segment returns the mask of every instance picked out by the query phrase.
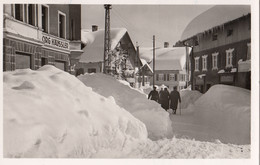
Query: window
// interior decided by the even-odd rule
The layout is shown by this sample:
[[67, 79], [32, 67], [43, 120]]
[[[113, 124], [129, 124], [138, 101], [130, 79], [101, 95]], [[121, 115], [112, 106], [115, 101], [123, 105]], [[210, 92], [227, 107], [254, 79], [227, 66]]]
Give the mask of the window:
[[212, 70], [217, 70], [218, 68], [218, 54], [220, 53], [217, 52], [215, 53], [213, 53], [212, 56]]
[[42, 26], [43, 32], [44, 32], [48, 33], [49, 31], [49, 10], [48, 6], [42, 5]]
[[41, 66], [43, 66], [47, 64], [48, 64], [48, 59], [46, 58], [41, 58]]
[[185, 76], [187, 75], [183, 74], [180, 74], [180, 81], [185, 81]]
[[232, 35], [233, 33], [233, 29], [229, 29], [228, 31], [227, 29], [227, 37]]
[[175, 81], [175, 74], [169, 74], [169, 81]]
[[199, 71], [199, 58], [201, 57], [195, 57], [195, 71]]
[[156, 74], [156, 81], [159, 81], [159, 74]]
[[164, 79], [164, 74], [159, 74], [159, 81], [163, 81]]
[[226, 67], [233, 67], [232, 62], [234, 48], [232, 49], [230, 49], [226, 50]]
[[207, 56], [209, 55], [206, 55], [202, 56], [202, 71], [207, 71]]
[[170, 79], [170, 77], [168, 73], [167, 75], [167, 81], [171, 80]]
[[251, 43], [248, 43], [247, 46], [247, 60], [251, 60]]
[[212, 35], [212, 39], [213, 41], [217, 40], [218, 36], [216, 33]]
[[21, 21], [25, 20], [23, 19], [24, 9], [24, 5], [20, 4], [15, 4], [15, 11], [14, 9], [15, 13], [14, 12], [15, 19], [16, 19], [20, 21]]
[[36, 9], [36, 5], [32, 4], [28, 4], [27, 7], [28, 14], [27, 18], [28, 16], [27, 20], [28, 24], [35, 26], [36, 26], [36, 13], [37, 13]]
[[168, 75], [164, 74], [164, 81], [166, 81], [166, 76]]
[[96, 73], [96, 69], [94, 68], [89, 68], [88, 71], [88, 73]]
[[62, 38], [66, 38], [66, 14], [62, 13], [63, 12], [58, 11], [58, 36]]

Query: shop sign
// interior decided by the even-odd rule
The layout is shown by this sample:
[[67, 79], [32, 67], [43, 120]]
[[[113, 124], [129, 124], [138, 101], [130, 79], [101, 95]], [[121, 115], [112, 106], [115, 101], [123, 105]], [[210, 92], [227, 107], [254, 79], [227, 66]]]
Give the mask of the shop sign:
[[234, 80], [234, 75], [221, 75], [220, 78], [220, 82], [224, 83], [227, 82], [232, 83]]
[[64, 49], [68, 50], [69, 48], [69, 42], [67, 42], [58, 38], [55, 38], [51, 36], [46, 35], [42, 35], [42, 42], [44, 42], [46, 44], [56, 47], [63, 49]]

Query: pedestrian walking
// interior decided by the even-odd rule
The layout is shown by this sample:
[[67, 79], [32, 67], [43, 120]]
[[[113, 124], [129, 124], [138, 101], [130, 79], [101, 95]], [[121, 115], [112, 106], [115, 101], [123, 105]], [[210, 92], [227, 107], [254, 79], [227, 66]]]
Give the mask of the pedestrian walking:
[[173, 111], [173, 114], [176, 114], [176, 111], [178, 106], [178, 102], [182, 103], [181, 102], [181, 100], [180, 93], [177, 91], [177, 87], [174, 87], [172, 92], [171, 92], [169, 97], [170, 103], [170, 107]]
[[161, 95], [161, 107], [165, 109], [167, 111], [169, 108], [169, 93], [167, 89], [168, 88], [164, 88], [164, 89]]
[[155, 86], [154, 86], [152, 91], [148, 94], [148, 99], [154, 100], [154, 101], [158, 102], [159, 96], [159, 95], [158, 91], [157, 91]]
[[162, 99], [163, 88], [161, 86], [161, 90], [159, 92], [159, 98], [158, 103], [161, 104], [162, 104], [161, 97]]

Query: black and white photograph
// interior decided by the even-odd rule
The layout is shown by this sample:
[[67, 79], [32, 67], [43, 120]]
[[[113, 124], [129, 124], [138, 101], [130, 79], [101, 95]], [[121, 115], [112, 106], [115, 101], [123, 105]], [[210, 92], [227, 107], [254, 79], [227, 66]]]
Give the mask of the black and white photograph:
[[103, 164], [114, 164], [113, 161], [120, 160], [120, 164], [130, 163], [153, 164], [218, 164], [255, 165], [259, 164], [259, 1], [225, 1], [206, 3], [199, 0], [181, 2], [157, 1], [131, 2], [109, 1], [91, 2], [73, 1], [4, 1], [2, 5], [2, 63], [2, 116], [0, 120], [2, 124], [2, 153], [1, 164], [20, 164], [19, 160], [26, 164], [31, 164], [30, 160], [40, 164], [49, 164], [50, 159], [57, 161], [51, 164], [79, 164], [78, 160], [84, 164], [94, 164], [93, 159]]

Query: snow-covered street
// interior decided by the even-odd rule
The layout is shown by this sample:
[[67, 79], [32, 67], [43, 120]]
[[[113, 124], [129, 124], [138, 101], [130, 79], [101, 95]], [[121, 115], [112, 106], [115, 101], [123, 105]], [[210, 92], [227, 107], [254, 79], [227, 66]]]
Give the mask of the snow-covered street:
[[[251, 153], [250, 136], [250, 91], [234, 87], [219, 85], [214, 86], [205, 94], [199, 94], [195, 91], [181, 91], [183, 99], [181, 116], [177, 110], [177, 115], [171, 115], [163, 109], [155, 102], [147, 99], [147, 95], [141, 90], [135, 89], [125, 82], [103, 74], [87, 74], [76, 77], [58, 69], [52, 66], [47, 65], [37, 70], [23, 69], [10, 72], [4, 72], [3, 76], [4, 108], [4, 158], [20, 158], [24, 157], [31, 158], [119, 158], [176, 158], [180, 159], [197, 158], [250, 158]], [[237, 97], [229, 97], [233, 94]], [[224, 96], [223, 91], [227, 91]]]

